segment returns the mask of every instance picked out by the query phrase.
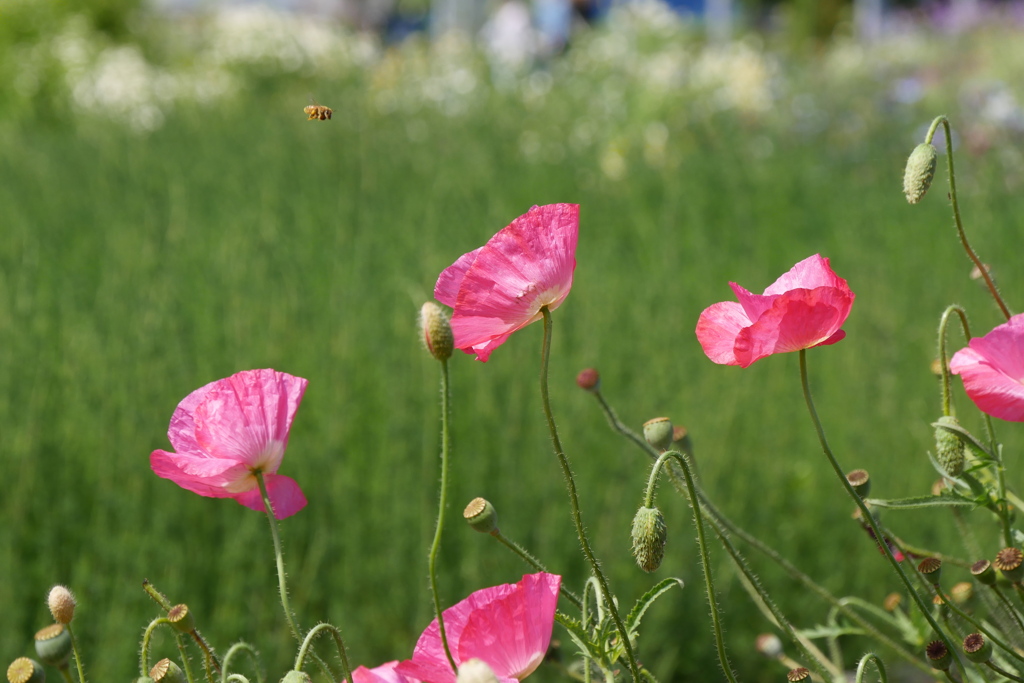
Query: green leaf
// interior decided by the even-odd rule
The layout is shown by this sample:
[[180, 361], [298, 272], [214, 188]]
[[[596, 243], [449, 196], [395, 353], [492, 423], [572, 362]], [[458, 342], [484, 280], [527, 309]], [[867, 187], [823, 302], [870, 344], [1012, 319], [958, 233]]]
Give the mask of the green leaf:
[[657, 599], [674, 587], [683, 588], [684, 582], [680, 579], [671, 577], [661, 581], [640, 597], [626, 618], [625, 626], [632, 639], [645, 613]]
[[866, 632], [861, 628], [849, 626], [819, 626], [808, 629], [799, 630], [796, 632], [810, 639], [836, 637], [844, 635], [862, 635]]
[[600, 660], [602, 654], [597, 647], [590, 640], [589, 636], [579, 620], [573, 618], [561, 612], [556, 611], [555, 620], [565, 628], [568, 632], [570, 637], [577, 646], [584, 657], [588, 657]]
[[980, 504], [976, 501], [967, 499], [952, 495], [934, 496], [933, 495], [896, 499], [866, 499], [865, 502], [872, 506], [884, 508], [911, 509], [935, 507], [960, 506], [975, 506]]
[[935, 422], [931, 426], [945, 430], [955, 434], [959, 437], [974, 449], [982, 454], [990, 460], [994, 459], [992, 455], [988, 450], [986, 446], [979, 441], [968, 431], [961, 426], [957, 426]]

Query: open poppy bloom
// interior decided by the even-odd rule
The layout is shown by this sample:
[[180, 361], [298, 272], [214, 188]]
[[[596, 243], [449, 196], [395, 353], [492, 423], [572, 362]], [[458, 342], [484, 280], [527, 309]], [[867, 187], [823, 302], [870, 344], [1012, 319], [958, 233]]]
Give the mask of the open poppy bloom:
[[308, 383], [305, 379], [268, 369], [245, 371], [211, 383], [194, 391], [181, 401], [171, 418], [168, 436], [176, 452], [154, 450], [150, 457], [151, 468], [157, 475], [201, 496], [235, 499], [239, 503], [255, 510], [264, 510], [264, 505], [254, 472], [262, 472], [276, 519], [283, 519], [301, 510], [308, 502], [294, 479], [276, 473], [281, 463], [293, 419]]
[[855, 296], [845, 281], [831, 270], [828, 259], [815, 255], [800, 262], [758, 296], [734, 283], [730, 284], [739, 301], [716, 303], [703, 311], [697, 323], [696, 334], [705, 353], [714, 363], [746, 367], [769, 355], [836, 343], [846, 336], [841, 327], [850, 313]]
[[1018, 422], [1024, 421], [1024, 314], [1017, 314], [982, 337], [971, 338], [968, 347], [956, 352], [950, 362], [950, 372], [961, 376], [967, 396], [985, 413], [1004, 420]]
[[574, 204], [554, 204], [534, 207], [493, 236], [484, 246], [465, 254], [440, 274], [434, 289], [435, 299], [454, 309], [451, 321], [455, 347], [474, 355], [482, 362], [515, 331], [541, 318], [540, 309], [546, 305], [550, 311], [556, 309], [569, 293], [572, 284], [579, 223], [579, 206]]
[[[544, 573], [525, 575], [517, 584], [505, 584], [480, 590], [443, 612], [446, 635], [452, 656], [457, 666], [477, 658], [487, 664], [502, 683], [520, 681], [534, 671], [544, 658], [550, 641], [561, 580], [560, 576]], [[455, 683], [456, 677], [446, 656], [436, 618], [422, 634], [415, 647], [412, 659], [400, 663], [395, 670], [399, 673], [429, 683]]]
[[421, 683], [415, 679], [409, 678], [394, 670], [398, 664], [398, 659], [381, 665], [370, 670], [364, 666], [360, 666], [352, 671], [352, 683]]

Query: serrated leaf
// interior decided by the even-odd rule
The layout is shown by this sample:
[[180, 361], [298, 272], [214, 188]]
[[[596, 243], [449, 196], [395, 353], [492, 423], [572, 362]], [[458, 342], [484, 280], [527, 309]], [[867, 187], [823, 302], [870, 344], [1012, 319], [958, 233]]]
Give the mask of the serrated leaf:
[[976, 501], [950, 495], [937, 496], [923, 496], [898, 499], [866, 499], [865, 502], [872, 506], [884, 508], [907, 509], [953, 506], [975, 506], [980, 504]]
[[580, 650], [582, 655], [596, 659], [601, 659], [601, 654], [590, 640], [588, 635], [579, 620], [573, 618], [563, 613], [555, 611], [555, 620], [566, 629], [570, 637]]
[[640, 597], [626, 618], [625, 626], [632, 639], [645, 613], [657, 599], [674, 587], [684, 588], [684, 582], [680, 579], [671, 577], [661, 581]]

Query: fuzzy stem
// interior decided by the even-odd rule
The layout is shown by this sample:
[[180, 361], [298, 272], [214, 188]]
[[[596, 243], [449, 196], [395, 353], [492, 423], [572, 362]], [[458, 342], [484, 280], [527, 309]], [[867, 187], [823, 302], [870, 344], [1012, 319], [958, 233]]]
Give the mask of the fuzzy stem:
[[935, 585], [935, 589], [937, 593], [943, 601], [944, 605], [949, 608], [961, 618], [969, 623], [976, 629], [983, 634], [993, 643], [1005, 651], [1019, 661], [1024, 662], [1024, 656], [1020, 655], [1015, 649], [1001, 640], [980, 622], [963, 610], [950, 599], [939, 585]]
[[909, 594], [938, 637], [944, 642], [965, 681], [966, 677], [963, 667], [950, 639], [933, 617], [929, 608], [914, 588], [899, 562], [895, 558], [871, 512], [862, 499], [854, 490], [832, 452], [815, 408], [810, 390], [806, 359], [806, 349], [800, 349], [799, 359], [802, 389], [807, 407], [822, 448], [825, 455], [841, 483], [860, 510], [864, 521], [868, 524], [874, 533], [877, 544], [903, 583]]
[[344, 643], [339, 629], [331, 624], [325, 623], [321, 623], [317, 625], [307, 634], [302, 643], [294, 664], [294, 670], [299, 671], [302, 669], [306, 655], [310, 652], [311, 644], [316, 637], [325, 632], [329, 632], [332, 636], [338, 649], [339, 657], [342, 666], [343, 680], [352, 681], [351, 668], [348, 660]]
[[989, 660], [984, 663], [998, 674], [1010, 680], [1024, 683], [1024, 679], [1013, 674], [1001, 668], [990, 660]]
[[224, 657], [222, 665], [222, 683], [227, 683], [229, 675], [228, 673], [229, 665], [234, 657], [241, 652], [247, 652], [253, 660], [253, 666], [257, 674], [257, 678], [258, 682], [262, 683], [262, 677], [260, 674], [260, 663], [258, 653], [252, 645], [243, 641], [239, 641], [232, 645], [228, 650]]
[[71, 639], [72, 647], [76, 668], [79, 683], [86, 683], [82, 661], [78, 644], [70, 623], [69, 623], [64, 625], [68, 632]]
[[277, 522], [265, 483], [262, 471], [256, 471], [255, 474], [264, 504], [271, 531], [279, 583], [279, 592], [282, 606], [293, 637], [301, 643], [303, 639], [301, 632], [297, 624], [289, 603], [287, 583], [282, 547]]
[[188, 652], [186, 646], [187, 641], [185, 639], [183, 634], [179, 632], [175, 634], [175, 639], [182, 663], [182, 668], [186, 676], [188, 683], [194, 683], [195, 680], [191, 665], [189, 661]]
[[441, 362], [441, 385], [442, 405], [441, 412], [442, 434], [441, 467], [439, 505], [434, 536], [429, 555], [428, 571], [434, 611], [438, 622], [439, 632], [445, 654], [453, 672], [457, 673], [458, 668], [450, 649], [447, 637], [437, 583], [436, 562], [441, 543], [445, 512], [447, 505], [448, 466], [450, 446], [449, 423], [449, 391], [448, 362], [444, 358]]
[[550, 403], [548, 384], [548, 375], [552, 330], [551, 314], [547, 306], [542, 306], [541, 311], [544, 322], [544, 331], [540, 383], [543, 408], [557, 459], [561, 468], [568, 492], [574, 525], [584, 554], [600, 584], [609, 611], [613, 618], [620, 637], [634, 683], [641, 683], [641, 676], [630, 639], [629, 634], [615, 605], [609, 585], [591, 548], [584, 528], [574, 478], [567, 458], [562, 447]]
[[863, 683], [864, 677], [866, 673], [866, 668], [869, 662], [874, 664], [878, 673], [880, 679], [880, 683], [888, 683], [888, 680], [885, 667], [880, 657], [873, 653], [867, 653], [861, 658], [856, 671], [855, 683]]
[[151, 621], [144, 632], [140, 650], [140, 670], [141, 676], [146, 677], [150, 669], [149, 662], [149, 651], [151, 643], [152, 634], [159, 625], [171, 623], [166, 617], [158, 617]]

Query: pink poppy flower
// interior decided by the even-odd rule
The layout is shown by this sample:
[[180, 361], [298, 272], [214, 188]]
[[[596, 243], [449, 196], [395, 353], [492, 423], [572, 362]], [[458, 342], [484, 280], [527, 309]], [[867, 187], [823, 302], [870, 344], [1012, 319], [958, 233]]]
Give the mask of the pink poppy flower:
[[968, 347], [956, 352], [950, 362], [950, 372], [961, 376], [967, 395], [982, 412], [1004, 420], [1017, 422], [1024, 421], [1024, 314], [1017, 314], [982, 337], [971, 338]]
[[[517, 584], [506, 584], [480, 590], [443, 612], [446, 633], [452, 656], [458, 666], [472, 659], [478, 659], [486, 663], [502, 683], [520, 681], [534, 671], [544, 658], [550, 641], [561, 580], [560, 576], [544, 573], [525, 575]], [[396, 669], [398, 673], [429, 683], [455, 683], [456, 677], [446, 656], [435, 619], [422, 634], [415, 647], [412, 659], [400, 663]]]
[[515, 331], [541, 318], [540, 309], [546, 305], [550, 311], [556, 309], [569, 293], [572, 284], [579, 223], [579, 206], [574, 204], [554, 204], [534, 207], [493, 236], [484, 246], [465, 254], [440, 274], [434, 289], [435, 299], [453, 308], [451, 323], [455, 346], [483, 361]]
[[814, 255], [800, 262], [764, 291], [764, 295], [756, 295], [734, 283], [729, 283], [740, 302], [718, 302], [703, 311], [697, 323], [696, 334], [706, 355], [715, 363], [745, 367], [769, 355], [836, 343], [846, 336], [841, 327], [850, 313], [855, 296], [844, 281], [829, 268], [829, 259]]
[[308, 502], [294, 479], [276, 473], [281, 463], [293, 418], [308, 384], [307, 380], [269, 369], [245, 371], [211, 383], [194, 391], [181, 401], [171, 418], [168, 437], [176, 452], [154, 450], [150, 457], [151, 468], [157, 475], [201, 496], [235, 499], [239, 504], [262, 511], [264, 507], [254, 472], [262, 471], [276, 518], [283, 519], [301, 510]]
[[421, 683], [416, 679], [409, 678], [395, 671], [395, 669], [399, 662], [395, 660], [381, 665], [372, 669], [361, 666], [352, 671], [352, 683]]

